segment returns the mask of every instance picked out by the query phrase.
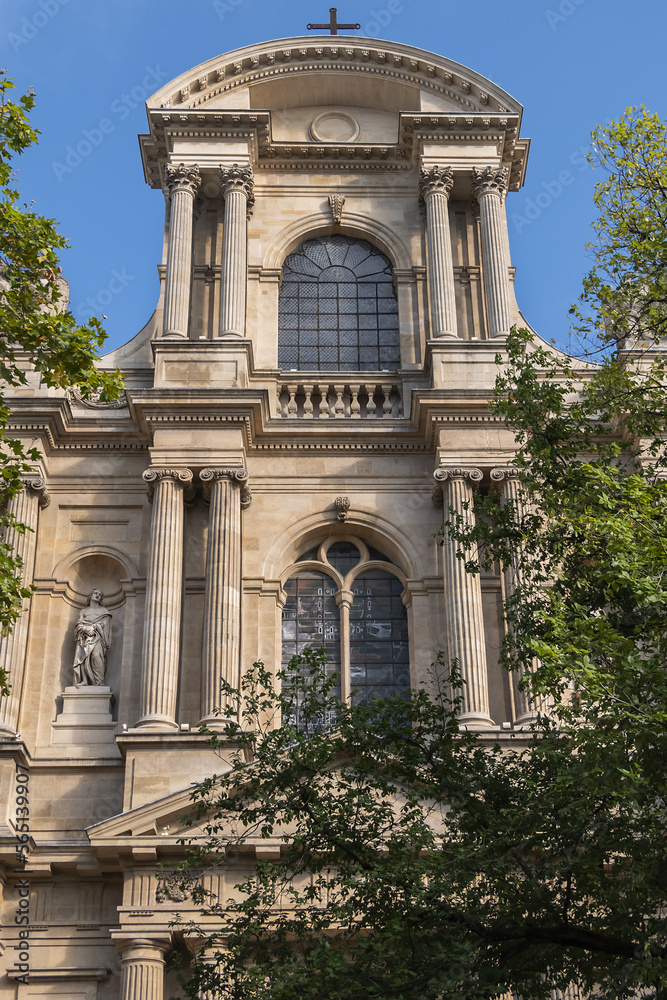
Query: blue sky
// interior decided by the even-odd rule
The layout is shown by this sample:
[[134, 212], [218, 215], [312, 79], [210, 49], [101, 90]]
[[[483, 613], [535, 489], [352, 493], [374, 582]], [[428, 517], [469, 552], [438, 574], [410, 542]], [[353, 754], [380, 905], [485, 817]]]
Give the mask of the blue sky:
[[[109, 348], [126, 342], [142, 327], [154, 309], [158, 288], [156, 265], [160, 262], [164, 208], [162, 195], [144, 184], [136, 135], [147, 130], [143, 99], [176, 75], [220, 53], [258, 41], [304, 34], [307, 21], [328, 21], [328, 3], [299, 0], [288, 5], [257, 0], [1, 0], [0, 61], [22, 91], [32, 86], [38, 98], [34, 121], [42, 133], [40, 144], [19, 161], [19, 191], [40, 213], [55, 218], [72, 244], [62, 263], [72, 290], [72, 307], [79, 318], [105, 313]], [[525, 317], [541, 335], [567, 348], [568, 306], [577, 297], [588, 262], [585, 247], [594, 213], [592, 193], [596, 175], [583, 161], [593, 126], [620, 116], [625, 106], [642, 103], [667, 118], [666, 70], [667, 6], [663, 0], [416, 0], [394, 0], [390, 14], [387, 0], [339, 0], [339, 21], [360, 21], [362, 34], [394, 40], [435, 51], [468, 66], [499, 84], [525, 106], [522, 135], [533, 139], [525, 188], [508, 199], [512, 256], [517, 269], [517, 294]], [[97, 141], [79, 162], [67, 155], [87, 134]], [[112, 122], [104, 134], [97, 129], [102, 118]]]

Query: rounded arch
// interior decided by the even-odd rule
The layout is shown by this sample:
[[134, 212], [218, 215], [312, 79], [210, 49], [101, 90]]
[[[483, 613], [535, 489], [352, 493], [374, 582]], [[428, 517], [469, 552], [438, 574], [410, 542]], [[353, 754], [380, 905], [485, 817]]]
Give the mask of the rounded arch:
[[417, 550], [410, 538], [395, 524], [374, 511], [358, 509], [349, 510], [347, 520], [343, 523], [332, 519], [329, 511], [305, 515], [294, 522], [277, 538], [267, 551], [262, 568], [262, 576], [266, 579], [279, 580], [284, 574], [286, 567], [296, 563], [300, 555], [327, 538], [344, 540], [351, 535], [358, 535], [361, 539], [386, 555], [390, 561], [404, 573], [406, 580], [420, 577], [420, 562]]
[[412, 267], [412, 260], [408, 249], [401, 239], [388, 227], [372, 217], [346, 211], [343, 223], [338, 226], [333, 226], [322, 213], [314, 213], [296, 220], [278, 232], [267, 246], [262, 263], [263, 268], [276, 270], [281, 269], [287, 256], [307, 239], [325, 235], [339, 234], [365, 240], [375, 246], [388, 257], [394, 269], [404, 270]]
[[124, 553], [111, 546], [93, 545], [76, 550], [60, 560], [53, 570], [53, 578], [59, 583], [65, 585], [65, 596], [73, 605], [84, 606], [93, 587], [99, 587], [103, 592], [107, 606], [111, 608], [119, 607], [124, 604], [126, 599], [123, 582], [138, 575], [138, 571], [132, 560]]

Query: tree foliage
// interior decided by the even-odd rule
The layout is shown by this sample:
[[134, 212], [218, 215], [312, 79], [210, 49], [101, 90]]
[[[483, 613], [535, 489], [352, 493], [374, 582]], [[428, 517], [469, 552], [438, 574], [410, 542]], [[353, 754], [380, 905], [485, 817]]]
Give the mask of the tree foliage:
[[[29, 93], [14, 101], [10, 99], [14, 84], [0, 73], [0, 381], [7, 388], [26, 384], [31, 371], [37, 371], [43, 385], [60, 388], [77, 384], [85, 395], [99, 390], [103, 399], [116, 398], [122, 385], [120, 374], [105, 372], [96, 367], [97, 352], [106, 338], [99, 319], [91, 318], [86, 325], [78, 325], [63, 296], [63, 282], [60, 278], [59, 253], [69, 244], [57, 231], [52, 220], [40, 216], [24, 203], [14, 185], [13, 160], [38, 141], [38, 132], [30, 123], [29, 115], [34, 105], [34, 96]], [[0, 397], [0, 529], [24, 531], [7, 510], [7, 504], [21, 490], [21, 475], [30, 471], [40, 456], [10, 433], [10, 409], [5, 399]], [[7, 543], [0, 545], [0, 632], [7, 635], [31, 590], [21, 584], [21, 564]], [[0, 675], [0, 691], [6, 691], [6, 678]]]
[[[444, 529], [460, 540], [470, 573], [495, 563], [514, 570], [516, 586], [507, 603], [503, 665], [520, 673], [522, 689], [548, 706], [529, 730], [506, 733], [461, 732], [456, 719], [463, 682], [456, 664], [437, 663], [431, 681], [402, 700], [352, 707], [336, 702], [319, 653], [291, 665], [290, 685], [276, 692], [271, 674], [256, 664], [236, 694], [241, 724], [231, 725], [215, 745], [239, 747], [229, 771], [202, 784], [194, 792], [196, 820], [205, 820], [210, 835], [187, 863], [221, 865], [246, 843], [264, 840], [281, 845], [281, 859], [259, 864], [232, 900], [203, 900], [202, 926], [218, 965], [196, 965], [185, 989], [194, 998], [203, 987], [228, 1000], [372, 1000], [438, 1000], [451, 994], [475, 1000], [512, 992], [537, 1000], [569, 985], [611, 999], [667, 996], [667, 499], [664, 434], [667, 400], [661, 342], [663, 326], [661, 254], [665, 255], [665, 129], [647, 112], [628, 111], [620, 122], [596, 131], [598, 155], [612, 170], [595, 196], [604, 213], [596, 225], [598, 253], [578, 307], [598, 324], [601, 365], [580, 363], [540, 345], [527, 331], [512, 331], [504, 354], [491, 408], [515, 431], [519, 497], [502, 504], [495, 493], [476, 496], [474, 524], [452, 514]], [[290, 723], [295, 686], [310, 724], [303, 732]], [[637, 335], [628, 350], [628, 303]], [[333, 712], [338, 722], [329, 731], [319, 723]]]

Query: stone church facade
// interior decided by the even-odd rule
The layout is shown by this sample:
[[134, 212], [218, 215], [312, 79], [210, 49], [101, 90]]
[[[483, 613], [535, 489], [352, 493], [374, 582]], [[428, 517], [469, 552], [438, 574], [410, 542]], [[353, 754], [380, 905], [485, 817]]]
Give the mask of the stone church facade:
[[[522, 107], [493, 83], [447, 58], [400, 44], [354, 37], [311, 36], [249, 46], [198, 66], [161, 89], [147, 104], [149, 130], [140, 140], [146, 182], [164, 193], [166, 208], [159, 305], [144, 330], [101, 362], [125, 372], [126, 394], [112, 405], [46, 389], [33, 379], [11, 398], [15, 432], [42, 453], [15, 512], [33, 531], [13, 539], [35, 594], [1, 652], [13, 689], [0, 703], [1, 832], [3, 907], [1, 1000], [60, 997], [75, 1000], [162, 1000], [177, 990], [170, 953], [195, 954], [199, 943], [171, 926], [174, 911], [188, 912], [188, 896], [160, 875], [159, 863], [177, 859], [192, 783], [224, 767], [197, 728], [222, 724], [221, 679], [237, 682], [245, 666], [258, 659], [274, 670], [306, 645], [325, 645], [346, 698], [398, 693], [425, 680], [439, 650], [458, 658], [467, 681], [461, 722], [499, 741], [531, 720], [532, 706], [498, 665], [505, 580], [499, 575], [467, 576], [452, 544], [441, 546], [435, 536], [450, 506], [464, 513], [475, 488], [512, 492], [513, 436], [488, 411], [499, 351], [512, 324], [523, 322], [515, 298], [504, 200], [523, 183], [529, 143], [520, 137]], [[232, 858], [210, 887], [224, 896], [254, 862], [253, 852]]]

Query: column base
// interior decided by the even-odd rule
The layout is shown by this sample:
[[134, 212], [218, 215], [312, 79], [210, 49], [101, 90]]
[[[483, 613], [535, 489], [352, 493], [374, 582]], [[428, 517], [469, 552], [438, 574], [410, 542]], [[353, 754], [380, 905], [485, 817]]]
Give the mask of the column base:
[[178, 731], [180, 727], [176, 721], [165, 716], [144, 716], [135, 723], [134, 729], [148, 729], [159, 730]]
[[198, 723], [199, 727], [205, 726], [209, 729], [216, 731], [222, 731], [228, 724], [238, 724], [238, 719], [222, 715], [210, 715], [201, 719]]
[[470, 713], [464, 713], [458, 717], [459, 727], [472, 730], [485, 729], [496, 726], [494, 722], [489, 716], [480, 714]]

